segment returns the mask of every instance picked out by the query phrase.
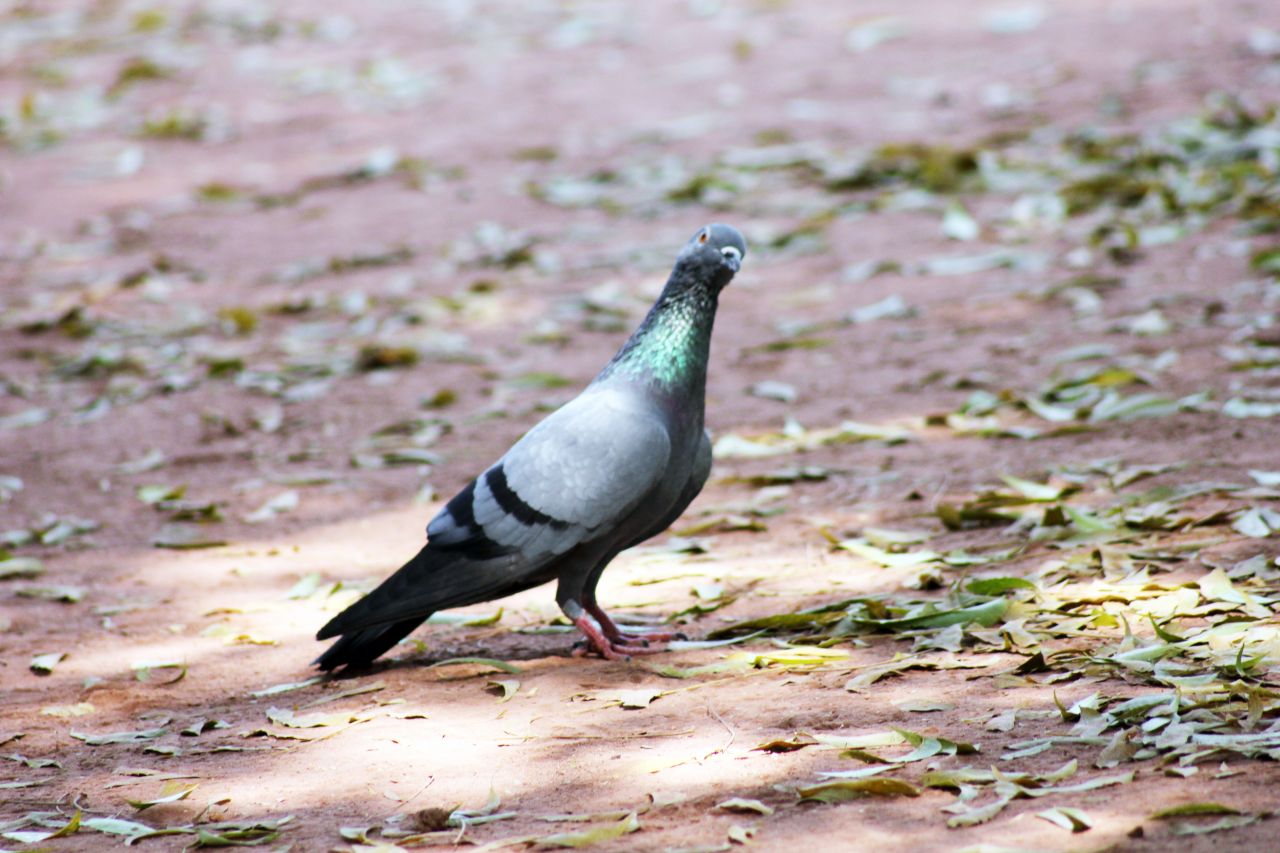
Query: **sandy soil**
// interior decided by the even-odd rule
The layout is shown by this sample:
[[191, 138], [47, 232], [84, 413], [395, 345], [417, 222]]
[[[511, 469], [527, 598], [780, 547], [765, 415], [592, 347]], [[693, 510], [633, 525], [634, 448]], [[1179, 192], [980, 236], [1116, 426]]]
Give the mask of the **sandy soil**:
[[[1214, 568], [1280, 553], [1275, 536], [1241, 533], [1240, 512], [1276, 502], [1247, 472], [1277, 470], [1275, 417], [1230, 417], [1221, 404], [1240, 396], [1265, 407], [1280, 391], [1274, 370], [1236, 371], [1223, 350], [1265, 340], [1280, 293], [1249, 259], [1276, 241], [1230, 202], [1208, 209], [1172, 239], [1108, 252], [1107, 211], [1017, 228], [1011, 205], [1079, 178], [1069, 139], [1171, 127], [1221, 107], [1224, 92], [1260, 115], [1280, 84], [1280, 14], [1266, 3], [1187, 0], [1017, 3], [712, 3], [326, 3], [0, 3], [0, 474], [11, 556], [40, 576], [0, 578], [0, 753], [0, 823], [47, 811], [45, 827], [109, 816], [162, 827], [293, 818], [270, 844], [300, 850], [375, 849], [339, 835], [341, 826], [434, 830], [432, 810], [482, 809], [494, 794], [511, 817], [466, 827], [461, 842], [481, 844], [612, 826], [635, 810], [640, 831], [597, 842], [596, 849], [814, 849], [1259, 850], [1274, 848], [1276, 763], [1223, 754], [1185, 778], [1166, 755], [1095, 768], [1097, 745], [1067, 744], [1012, 762], [1008, 745], [1070, 732], [1054, 701], [1141, 696], [1155, 688], [1135, 672], [1090, 668], [1011, 678], [1030, 653], [1012, 642], [925, 655], [972, 668], [909, 670], [851, 692], [850, 678], [913, 650], [913, 636], [878, 632], [839, 642], [823, 665], [776, 663], [670, 679], [652, 668], [715, 665], [736, 651], [777, 652], [771, 637], [623, 663], [571, 657], [548, 587], [469, 612], [494, 624], [429, 624], [374, 671], [262, 696], [254, 692], [311, 677], [317, 627], [415, 551], [438, 504], [591, 377], [646, 310], [678, 245], [706, 220], [741, 226], [754, 248], [720, 307], [708, 393], [708, 422], [717, 436], [777, 434], [788, 417], [814, 431], [847, 421], [905, 429], [910, 440], [833, 443], [766, 458], [725, 455], [677, 532], [701, 542], [704, 554], [673, 550], [667, 536], [619, 558], [600, 587], [607, 607], [656, 622], [676, 615], [694, 640], [732, 623], [863, 597], [940, 600], [971, 571], [942, 566], [937, 590], [917, 593], [921, 566], [885, 567], [829, 544], [877, 528], [925, 530], [931, 550], [1020, 548], [992, 574], [1035, 577], [1058, 546], [1000, 526], [948, 531], [936, 513], [1016, 475], [1040, 482], [1106, 458], [1155, 469], [1141, 487], [1232, 482], [1256, 493], [1206, 492], [1186, 505], [1205, 522], [1158, 530], [1134, 548], [1194, 547], [1154, 570], [1193, 587]], [[1071, 369], [1070, 350], [1087, 344], [1137, 372], [1131, 390], [1190, 402], [1159, 417], [1105, 420], [1031, 440], [971, 433], [946, 419], [981, 389], [1011, 401]], [[978, 755], [940, 755], [893, 770], [920, 795], [802, 803], [795, 792], [826, 772], [866, 766], [822, 745], [776, 753], [754, 747], [798, 734], [856, 737], [897, 728], [979, 746]], [[955, 790], [923, 787], [925, 772], [969, 766], [1044, 775], [1074, 758], [1078, 782], [1132, 771], [1125, 784], [1015, 801], [985, 824], [948, 828]], [[905, 142], [1005, 153], [1035, 167], [1034, 181], [1012, 188], [924, 174], [837, 188], [861, 155]], [[1236, 829], [1177, 835], [1210, 822], [1152, 818], [1160, 809], [1209, 800], [1258, 819]], [[1258, 694], [1254, 732], [1276, 722], [1274, 656], [1238, 680]], [[122, 841], [87, 830], [13, 849], [92, 850]], [[1125, 636], [1116, 620], [1075, 641], [1059, 636], [1044, 649], [1096, 648]], [[997, 251], [1030, 258], [941, 272], [929, 262]], [[1075, 834], [1035, 815], [1063, 805], [1087, 813], [1092, 828]], [[807, 166], [756, 170], [743, 159], [787, 148]], [[342, 716], [314, 728], [289, 728], [271, 708]], [[160, 729], [145, 741], [92, 745], [75, 736]], [[943, 212], [957, 200], [980, 230], [943, 232]], [[772, 488], [752, 479], [797, 464], [819, 472]], [[137, 841], [146, 850], [176, 850], [194, 842], [192, 833]], [[887, 317], [842, 323], [852, 312], [897, 296]], [[458, 657], [496, 658], [519, 671], [431, 663]], [[199, 783], [184, 799], [139, 810], [128, 803], [170, 794]], [[1005, 405], [1001, 423], [1054, 427]], [[734, 797], [760, 801], [771, 813], [718, 807]], [[783, 383], [782, 401], [751, 392], [761, 382]], [[211, 548], [155, 548], [175, 534]], [[48, 675], [33, 671], [34, 656], [61, 653]], [[992, 723], [1012, 708], [1025, 712], [1011, 729]], [[542, 818], [612, 812], [584, 824]], [[419, 842], [452, 844], [459, 830]]]

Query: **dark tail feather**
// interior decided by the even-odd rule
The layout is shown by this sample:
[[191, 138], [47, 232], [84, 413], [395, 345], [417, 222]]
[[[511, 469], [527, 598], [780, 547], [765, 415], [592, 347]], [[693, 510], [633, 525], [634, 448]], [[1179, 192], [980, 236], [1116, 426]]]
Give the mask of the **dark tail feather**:
[[387, 651], [424, 621], [436, 609], [430, 606], [404, 607], [431, 587], [434, 573], [441, 567], [441, 559], [428, 547], [423, 547], [413, 558], [377, 588], [330, 620], [317, 634], [317, 639], [322, 640], [341, 635], [339, 639], [313, 663], [325, 671], [341, 666], [360, 666], [368, 664]]
[[356, 631], [343, 636], [312, 663], [321, 669], [329, 671], [341, 666], [356, 667], [365, 666], [389, 650], [424, 621], [424, 617], [409, 619], [383, 626]]
[[413, 618], [415, 626], [441, 607], [435, 603], [437, 587], [441, 585], [441, 571], [449, 562], [429, 546], [424, 546], [414, 557], [370, 593], [357, 601], [333, 618], [318, 631], [316, 639], [321, 640], [366, 629], [386, 627]]
[[342, 637], [315, 662], [323, 669], [367, 663], [384, 653], [436, 611], [492, 599], [530, 587], [529, 579], [513, 574], [511, 557], [477, 559], [460, 550], [445, 550], [428, 545], [378, 587], [329, 621], [317, 634], [317, 640]]

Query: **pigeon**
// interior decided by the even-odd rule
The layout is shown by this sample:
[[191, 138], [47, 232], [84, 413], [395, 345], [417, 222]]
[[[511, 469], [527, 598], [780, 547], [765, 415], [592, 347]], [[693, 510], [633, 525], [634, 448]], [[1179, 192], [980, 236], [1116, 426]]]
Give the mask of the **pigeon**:
[[582, 650], [615, 660], [662, 650], [677, 634], [625, 632], [599, 607], [594, 590], [604, 569], [617, 554], [669, 528], [701, 490], [712, 467], [710, 438], [704, 427], [705, 386], [711, 335], [720, 291], [735, 277], [747, 249], [743, 235], [730, 225], [710, 224], [699, 230], [680, 251], [663, 291], [636, 331], [582, 393], [528, 431], [504, 455], [451, 499], [427, 526], [427, 544], [402, 568], [319, 630], [317, 640], [339, 637], [313, 664], [323, 670], [365, 666], [390, 649], [436, 611], [501, 598], [556, 579], [558, 606], [586, 638]]

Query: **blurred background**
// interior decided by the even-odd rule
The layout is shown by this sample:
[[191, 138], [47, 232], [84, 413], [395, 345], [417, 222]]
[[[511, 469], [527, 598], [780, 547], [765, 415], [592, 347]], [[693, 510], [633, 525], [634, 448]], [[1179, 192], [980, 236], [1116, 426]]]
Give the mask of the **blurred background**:
[[[257, 455], [249, 434], [265, 419], [276, 457], [335, 463], [369, 430], [360, 409], [410, 408], [437, 395], [467, 411], [524, 411], [590, 378], [659, 288], [673, 252], [704, 220], [728, 220], [748, 233], [753, 256], [726, 301], [712, 374], [712, 424], [777, 425], [782, 413], [741, 390], [780, 374], [817, 409], [809, 418], [860, 415], [918, 413], [936, 401], [902, 398], [901, 386], [967, 357], [943, 308], [944, 337], [899, 328], [850, 331], [850, 311], [903, 315], [981, 282], [999, 296], [1110, 265], [1138, 242], [1174, 242], [1206, 211], [1228, 209], [1250, 175], [1200, 174], [1205, 145], [1236, 152], [1280, 80], [1280, 36], [1266, 3], [1210, 2], [853, 3], [585, 2], [158, 3], [5, 2], [0, 10], [0, 302], [7, 334], [4, 409], [25, 452], [61, 443], [120, 462], [122, 442], [186, 447], [211, 442]], [[380, 499], [402, 494], [415, 475], [381, 466], [366, 479]], [[1165, 134], [1155, 146], [1168, 161], [1135, 158], [1132, 131]], [[45, 484], [74, 503], [83, 471]], [[933, 348], [944, 359], [902, 375]], [[1252, 214], [1274, 217], [1274, 194]], [[1229, 126], [1192, 127], [1213, 113]], [[1275, 168], [1265, 145], [1249, 155]]]
[[[0, 676], [26, 751], [63, 761], [39, 787], [0, 807], [18, 814], [105, 784], [111, 768], [152, 760], [127, 743], [84, 751], [66, 730], [139, 728], [157, 712], [231, 721], [226, 744], [265, 724], [247, 690], [306, 678], [315, 628], [419, 548], [429, 514], [540, 418], [587, 383], [647, 311], [683, 241], [709, 220], [738, 225], [751, 245], [741, 273], [721, 297], [706, 406], [718, 453], [711, 484], [672, 536], [619, 559], [603, 580], [602, 602], [704, 636], [726, 623], [874, 597], [879, 615], [947, 605], [969, 570], [1037, 578], [994, 588], [1018, 626], [938, 640], [885, 633], [796, 661], [761, 658], [739, 682], [689, 694], [649, 671], [570, 659], [547, 588], [424, 630], [373, 688], [425, 703], [415, 722], [387, 715], [303, 752], [277, 727], [272, 751], [174, 757], [236, 816], [278, 815], [284, 789], [307, 850], [337, 841], [337, 827], [414, 801], [424, 766], [439, 777], [426, 801], [483, 804], [496, 766], [533, 833], [532, 811], [632, 808], [649, 794], [692, 793], [694, 805], [645, 817], [644, 845], [738, 842], [720, 799], [748, 793], [780, 808], [758, 821], [764, 841], [861, 837], [918, 850], [955, 849], [932, 790], [923, 821], [907, 801], [816, 811], [771, 788], [833, 768], [813, 751], [772, 755], [750, 745], [807, 731], [933, 726], [998, 756], [1002, 741], [1067, 730], [1042, 684], [1081, 675], [1081, 657], [1034, 683], [1012, 667], [1084, 641], [1124, 643], [1203, 593], [1205, 614], [1257, 628], [1254, 646], [1188, 650], [1182, 663], [1232, 681], [1277, 648], [1266, 606], [1204, 576], [1224, 566], [1266, 602], [1276, 600], [1275, 421], [1279, 414], [1280, 6], [1272, 0], [781, 0], [650, 2], [0, 0]], [[1088, 794], [1096, 844], [1127, 844], [1148, 810], [1192, 799], [1200, 781], [1154, 772], [1190, 738], [1161, 740], [1139, 717], [1114, 720], [1118, 746], [1155, 750], [1132, 799]], [[845, 688], [848, 667], [878, 666], [916, 643], [965, 659], [1002, 654], [984, 675], [933, 671]], [[452, 653], [520, 660], [525, 688], [509, 705], [512, 681], [449, 680], [419, 663]], [[1212, 789], [1236, 810], [1269, 814], [1265, 762]], [[1042, 820], [1010, 825], [1028, 799], [988, 826], [996, 837], [1061, 849], [1075, 837]], [[1099, 689], [1120, 695], [1151, 672], [1111, 668], [1061, 688], [1069, 703]], [[1240, 732], [1271, 724], [1263, 690], [1212, 711]], [[625, 714], [603, 693], [625, 680], [653, 693]], [[1148, 822], [1149, 849], [1209, 850]], [[1072, 756], [1093, 769], [1096, 745], [1016, 765], [1042, 772]], [[1180, 571], [1162, 611], [1143, 604], [1163, 571]], [[288, 695], [326, 703], [342, 685], [305, 683]], [[153, 661], [190, 677], [139, 685]], [[1098, 614], [1063, 632], [1053, 619], [1065, 612]], [[131, 814], [118, 793], [102, 793], [102, 808]], [[1180, 539], [1192, 527], [1211, 527], [1211, 544]], [[606, 785], [569, 786], [611, 766]], [[1051, 585], [1063, 597], [1028, 616]], [[577, 717], [593, 700], [615, 717]], [[719, 651], [679, 661], [720, 665]], [[190, 749], [175, 730], [162, 748]]]

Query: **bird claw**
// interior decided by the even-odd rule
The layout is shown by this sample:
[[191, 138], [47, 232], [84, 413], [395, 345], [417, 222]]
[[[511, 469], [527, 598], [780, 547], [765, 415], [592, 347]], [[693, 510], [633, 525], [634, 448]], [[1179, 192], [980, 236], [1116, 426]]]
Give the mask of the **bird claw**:
[[654, 654], [665, 651], [665, 644], [649, 642], [652, 635], [645, 637], [627, 637], [619, 632], [617, 637], [608, 637], [600, 625], [584, 614], [573, 620], [586, 639], [575, 644], [570, 653], [578, 658], [594, 652], [609, 660], [630, 660], [632, 656]]
[[652, 647], [654, 652], [665, 650], [665, 644], [673, 640], [688, 640], [687, 636], [681, 632], [649, 631], [637, 626], [630, 626], [625, 630], [611, 619], [594, 600], [586, 602], [585, 608], [599, 626], [601, 633], [616, 645], [639, 647], [641, 654]]

